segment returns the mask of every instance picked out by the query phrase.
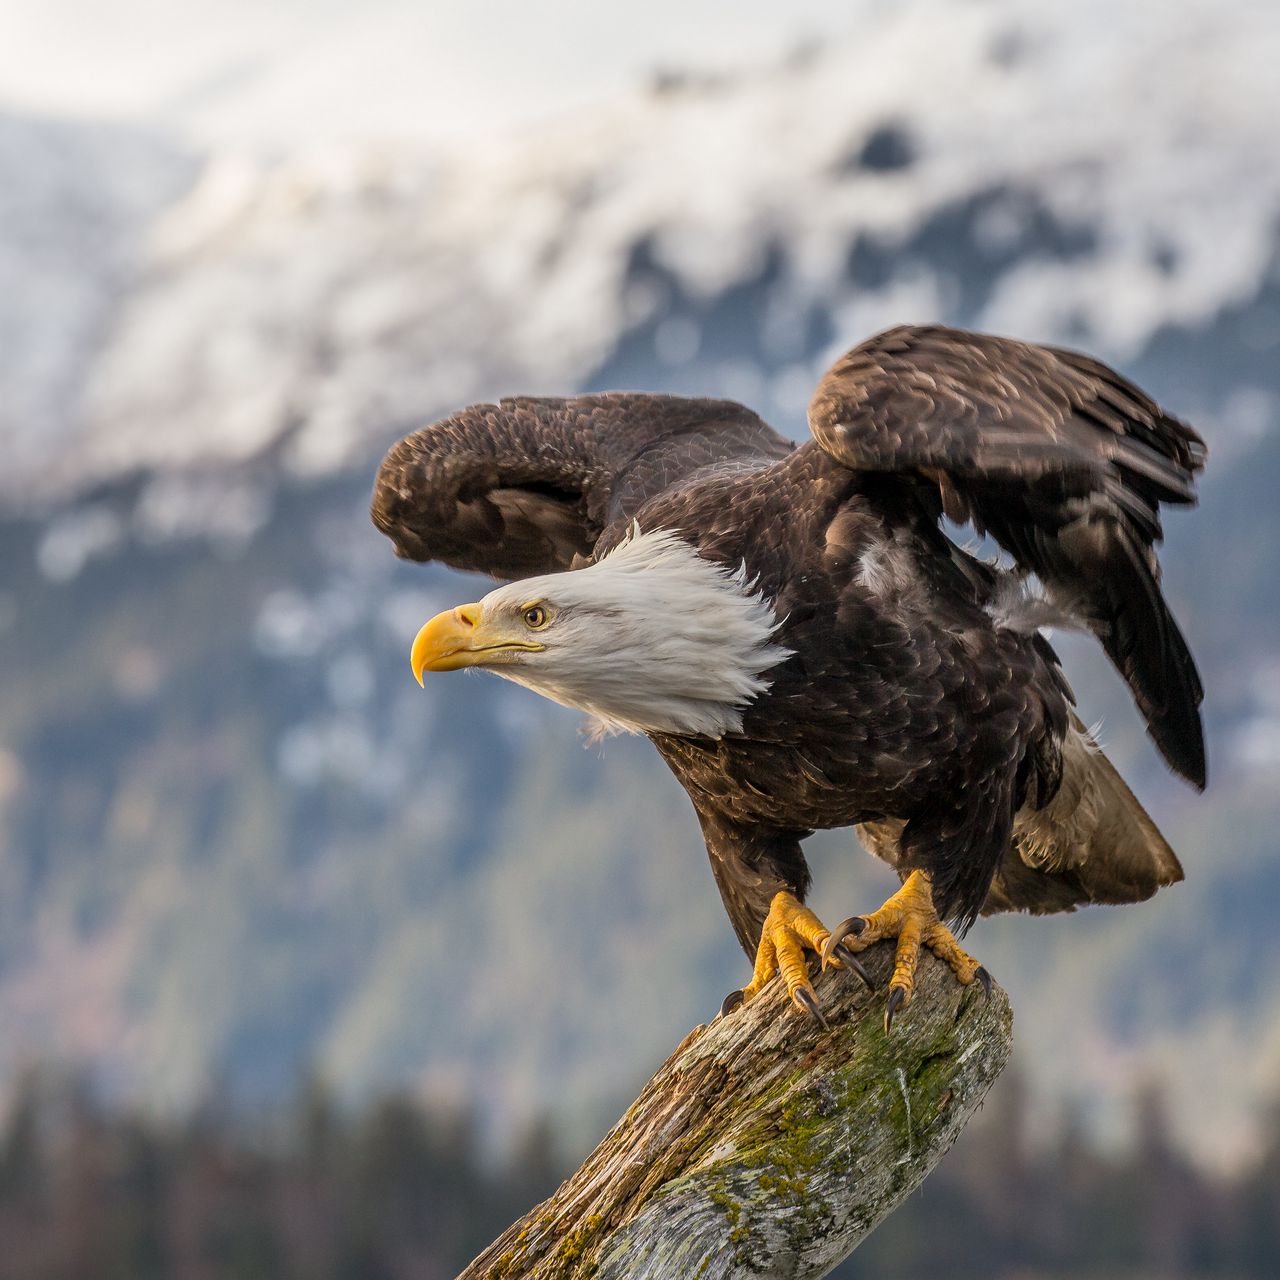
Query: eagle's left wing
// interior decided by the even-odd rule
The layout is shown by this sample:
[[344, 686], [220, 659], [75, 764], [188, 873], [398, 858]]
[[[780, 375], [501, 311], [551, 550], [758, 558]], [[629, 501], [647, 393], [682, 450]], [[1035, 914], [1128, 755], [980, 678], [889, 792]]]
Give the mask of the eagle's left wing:
[[645, 500], [707, 465], [731, 459], [771, 460], [784, 456], [793, 446], [750, 410], [735, 402], [642, 393], [608, 393], [565, 398], [521, 397], [472, 406], [411, 434], [390, 450], [379, 469], [372, 502], [372, 520], [393, 542], [398, 556], [421, 561], [434, 560], [508, 580], [568, 569], [590, 554], [604, 530], [630, 517]]
[[1156, 743], [1174, 770], [1203, 787], [1205, 764], [1199, 708], [1203, 689], [1184, 638], [1161, 596], [1154, 546], [1162, 536], [1158, 505], [1194, 503], [1193, 479], [1205, 462], [1205, 444], [1190, 426], [1167, 414], [1136, 386], [1103, 364], [1082, 354], [940, 327], [901, 327], [884, 332], [846, 353], [822, 379], [809, 410], [809, 427], [822, 449], [855, 470], [914, 474], [933, 495], [937, 511], [986, 532], [1086, 620], [1129, 685]]

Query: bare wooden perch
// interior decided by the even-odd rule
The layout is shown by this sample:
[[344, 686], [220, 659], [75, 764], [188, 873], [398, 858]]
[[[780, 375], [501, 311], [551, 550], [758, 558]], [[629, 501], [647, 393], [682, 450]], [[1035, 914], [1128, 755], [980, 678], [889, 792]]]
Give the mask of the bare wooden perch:
[[459, 1280], [592, 1277], [596, 1280], [754, 1277], [818, 1278], [832, 1268], [921, 1181], [950, 1147], [1005, 1064], [1011, 1048], [1012, 1010], [1002, 989], [960, 988], [944, 964], [922, 956], [915, 999], [887, 1037], [881, 1024], [892, 949], [884, 943], [862, 957], [881, 992], [873, 997], [848, 975], [829, 972], [815, 983], [832, 1028], [827, 1032], [790, 1006], [777, 980], [748, 1006], [689, 1034], [579, 1170], [542, 1204], [513, 1225], [465, 1270]]

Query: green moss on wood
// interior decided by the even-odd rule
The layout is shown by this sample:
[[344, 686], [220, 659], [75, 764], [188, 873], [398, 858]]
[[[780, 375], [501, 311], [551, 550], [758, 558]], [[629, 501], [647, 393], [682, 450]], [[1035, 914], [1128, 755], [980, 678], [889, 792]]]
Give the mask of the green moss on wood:
[[[546, 1217], [551, 1201], [498, 1243], [490, 1270], [467, 1273], [511, 1280], [530, 1274], [545, 1280], [584, 1280], [601, 1272], [623, 1277], [645, 1257], [701, 1278], [732, 1260], [739, 1273], [768, 1272], [786, 1255], [820, 1265], [825, 1241], [852, 1241], [869, 1229], [934, 1164], [1003, 1062], [1003, 1054], [980, 1056], [969, 1066], [958, 1054], [961, 1043], [973, 1048], [989, 1035], [1007, 1048], [1010, 1015], [1000, 994], [1002, 1011], [994, 1018], [972, 1003], [983, 995], [970, 991], [958, 1002], [935, 978], [933, 988], [920, 990], [918, 1007], [887, 1036], [880, 1025], [879, 1003], [845, 1003], [849, 1015], [827, 1036], [802, 1023], [784, 1040], [744, 1025], [711, 1040], [705, 1055], [695, 1050], [660, 1084], [667, 1099], [646, 1090], [606, 1142], [606, 1165], [617, 1157], [612, 1148], [655, 1111], [673, 1133], [658, 1152], [647, 1151], [642, 1178], [629, 1171], [617, 1200], [594, 1200], [605, 1212], [570, 1221]], [[669, 1196], [694, 1234], [656, 1241], [650, 1233]], [[873, 1174], [874, 1194], [854, 1195], [859, 1183]], [[745, 1057], [726, 1052], [726, 1039], [750, 1050]]]
[[[953, 1099], [957, 1028], [950, 1020], [939, 1020], [924, 1046], [918, 1043], [901, 1023], [896, 1033], [886, 1034], [875, 1018], [863, 1018], [841, 1029], [850, 1050], [849, 1058], [816, 1080], [808, 1063], [781, 1078], [751, 1101], [760, 1120], [741, 1134], [732, 1154], [694, 1176], [711, 1203], [724, 1214], [738, 1265], [750, 1265], [750, 1246], [765, 1222], [777, 1224], [779, 1206], [794, 1210], [784, 1217], [790, 1244], [797, 1249], [813, 1239], [814, 1229], [834, 1218], [832, 1207], [822, 1189], [833, 1175], [839, 1179], [852, 1172], [856, 1157], [851, 1149], [830, 1150], [832, 1112], [854, 1113], [872, 1106], [892, 1127], [892, 1146], [905, 1152], [925, 1147], [931, 1127], [943, 1119]], [[899, 1182], [909, 1179], [912, 1171], [904, 1166]], [[963, 1005], [957, 1021], [969, 1013]]]

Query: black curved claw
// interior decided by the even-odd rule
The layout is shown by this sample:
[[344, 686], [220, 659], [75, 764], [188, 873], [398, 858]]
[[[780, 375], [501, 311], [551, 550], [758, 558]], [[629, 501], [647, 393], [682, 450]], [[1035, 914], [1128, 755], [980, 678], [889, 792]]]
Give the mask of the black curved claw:
[[737, 1010], [745, 1001], [745, 994], [740, 988], [732, 991], [724, 998], [720, 1010], [720, 1016], [725, 1017]]
[[793, 999], [811, 1014], [822, 1026], [824, 1030], [830, 1030], [829, 1025], [813, 993], [805, 987], [799, 987], [793, 994]]
[[906, 998], [905, 989], [899, 986], [892, 986], [889, 992], [884, 1015], [884, 1026], [886, 1034], [890, 1033], [895, 1015], [903, 1005]]
[[[830, 953], [863, 982], [869, 991], [874, 992], [875, 986], [865, 968], [853, 953], [841, 943], [839, 943], [831, 949]], [[824, 961], [826, 957], [826, 951], [824, 946]]]
[[988, 971], [981, 965], [975, 973], [975, 979], [979, 982], [983, 989], [985, 996], [989, 998], [992, 990], [992, 980]]
[[866, 928], [866, 919], [860, 916], [854, 916], [846, 919], [836, 926], [824, 943], [821, 953], [821, 959], [824, 967], [829, 963], [831, 958], [840, 946], [844, 938], [851, 935], [856, 937]]

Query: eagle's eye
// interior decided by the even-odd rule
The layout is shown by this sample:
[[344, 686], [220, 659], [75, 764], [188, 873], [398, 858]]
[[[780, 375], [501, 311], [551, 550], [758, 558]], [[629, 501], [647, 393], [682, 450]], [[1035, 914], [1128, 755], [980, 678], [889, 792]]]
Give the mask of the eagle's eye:
[[548, 620], [547, 610], [542, 605], [531, 605], [522, 611], [523, 620], [530, 629], [536, 630], [545, 626]]

